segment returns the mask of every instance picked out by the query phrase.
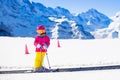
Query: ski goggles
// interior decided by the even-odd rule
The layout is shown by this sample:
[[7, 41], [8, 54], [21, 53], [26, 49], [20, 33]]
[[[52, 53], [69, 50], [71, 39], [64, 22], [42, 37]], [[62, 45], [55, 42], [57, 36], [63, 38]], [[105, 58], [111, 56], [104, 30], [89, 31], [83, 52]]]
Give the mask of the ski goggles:
[[37, 30], [37, 33], [45, 33], [47, 31], [43, 30]]

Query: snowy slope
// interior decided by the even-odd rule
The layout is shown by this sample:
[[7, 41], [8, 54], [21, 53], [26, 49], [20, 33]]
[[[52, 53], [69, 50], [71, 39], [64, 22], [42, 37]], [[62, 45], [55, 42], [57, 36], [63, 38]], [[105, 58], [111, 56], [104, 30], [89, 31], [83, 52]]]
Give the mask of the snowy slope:
[[[119, 53], [119, 48], [120, 42], [118, 39], [114, 39], [96, 40], [79, 40], [75, 39], [63, 40], [59, 39], [60, 45], [62, 47], [58, 48], [57, 45], [57, 40], [53, 39], [53, 41], [51, 38], [51, 44], [48, 50], [48, 54], [50, 61], [51, 66], [52, 68], [63, 67], [71, 67], [88, 66], [106, 65], [116, 64], [120, 64], [120, 60], [119, 58], [120, 54]], [[34, 38], [23, 38], [17, 37], [19, 38], [0, 37], [0, 66], [3, 67], [17, 67], [26, 68], [24, 67], [32, 68], [34, 62], [35, 52], [35, 48], [33, 45]], [[25, 55], [25, 44], [27, 44], [30, 54]], [[48, 64], [46, 58], [45, 61], [45, 66], [48, 67]]]
[[0, 80], [119, 80], [120, 78], [119, 73], [120, 75], [120, 70], [110, 70], [106, 71], [93, 71], [83, 72], [85, 71], [81, 72], [77, 72], [65, 73], [48, 73], [38, 74], [40, 73], [36, 74], [38, 73], [32, 74], [0, 74]]
[[[87, 40], [81, 40], [73, 39], [65, 40], [59, 39], [60, 45], [62, 47], [58, 48], [57, 45], [57, 40], [52, 40], [51, 38], [51, 44], [48, 50], [48, 54], [50, 62], [52, 68], [61, 67], [68, 67], [83, 66], [81, 67], [90, 66], [105, 65], [120, 64], [120, 53], [119, 49], [120, 41], [119, 39], [105, 39]], [[0, 37], [0, 64], [1, 70], [5, 69], [3, 70], [22, 69], [30, 68], [33, 66], [35, 54], [34, 49], [33, 43], [34, 39], [33, 38], [29, 38], [11, 37]], [[0, 80], [41, 80], [39, 79], [48, 80], [111, 80], [115, 79], [114, 80], [120, 79], [119, 73], [120, 75], [120, 70], [102, 70], [100, 71], [89, 71], [77, 72], [73, 72], [49, 73], [37, 73], [29, 74], [31, 73], [25, 74], [0, 74]], [[25, 54], [25, 44], [27, 44], [29, 53], [31, 54]], [[45, 67], [48, 67], [48, 65], [45, 57], [45, 61], [44, 63]]]

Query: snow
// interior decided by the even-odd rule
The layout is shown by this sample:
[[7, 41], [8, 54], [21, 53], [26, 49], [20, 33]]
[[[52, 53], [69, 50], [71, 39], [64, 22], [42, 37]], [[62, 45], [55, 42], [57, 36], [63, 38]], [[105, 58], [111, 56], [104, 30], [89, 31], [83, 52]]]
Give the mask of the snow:
[[118, 80], [120, 79], [119, 72], [120, 74], [120, 70], [109, 70], [107, 71], [93, 71], [83, 72], [85, 71], [81, 72], [73, 72], [69, 73], [71, 72], [63, 73], [41, 73], [43, 74], [39, 73], [27, 74], [4, 74], [0, 75], [0, 80]]
[[[50, 62], [50, 66], [53, 68], [68, 67], [79, 67], [94, 66], [111, 65], [115, 65], [120, 64], [120, 48], [119, 50], [120, 40], [118, 39], [96, 39], [90, 40], [70, 39], [59, 39], [60, 45], [60, 47], [58, 47], [58, 40], [56, 39], [51, 39], [51, 44], [49, 48], [48, 49], [48, 57]], [[30, 38], [26, 37], [23, 38], [19, 37], [0, 37], [0, 70], [4, 70], [23, 69], [32, 69], [33, 63], [34, 65], [35, 52], [35, 48], [33, 44], [34, 40], [34, 38]], [[38, 73], [18, 74], [0, 74], [0, 80], [43, 80], [86, 80], [113, 80], [120, 79], [119, 73], [120, 75], [120, 70], [118, 69], [115, 70], [111, 70], [91, 71], [86, 71], [70, 72], [50, 73]], [[49, 67], [47, 61], [46, 57], [45, 56], [44, 65], [44, 66], [48, 68]], [[27, 43], [28, 50], [30, 54], [25, 54], [25, 46]]]

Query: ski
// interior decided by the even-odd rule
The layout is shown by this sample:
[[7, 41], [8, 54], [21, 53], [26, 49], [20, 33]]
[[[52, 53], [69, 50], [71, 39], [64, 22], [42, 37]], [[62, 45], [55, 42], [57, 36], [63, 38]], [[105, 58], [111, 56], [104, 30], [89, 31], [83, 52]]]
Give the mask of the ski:
[[57, 72], [69, 72], [82, 71], [90, 71], [101, 70], [105, 70], [116, 69], [120, 69], [120, 65], [112, 65], [110, 66], [102, 66], [88, 67], [83, 67], [69, 68], [64, 68], [50, 69], [50, 70], [46, 72], [47, 71], [43, 71], [33, 72], [35, 71], [28, 69], [30, 70], [13, 70], [9, 71], [11, 70], [7, 71], [0, 71], [0, 74], [12, 74], [25, 73], [44, 73]]
[[4, 71], [0, 71], [0, 74], [12, 74], [23, 73], [32, 72], [32, 70], [2, 70]]
[[56, 69], [52, 69], [48, 71], [35, 71], [31, 69], [28, 69], [24, 70], [6, 70], [0, 71], [0, 74], [18, 74], [22, 73], [20, 74], [25, 73], [42, 73], [55, 72], [58, 70]]

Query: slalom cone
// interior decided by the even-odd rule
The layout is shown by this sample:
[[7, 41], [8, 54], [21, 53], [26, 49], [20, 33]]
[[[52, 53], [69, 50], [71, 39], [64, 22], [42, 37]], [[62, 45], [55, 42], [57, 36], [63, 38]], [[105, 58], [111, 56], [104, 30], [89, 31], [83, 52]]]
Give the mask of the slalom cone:
[[59, 39], [57, 45], [58, 43], [58, 47], [60, 47], [60, 44]]
[[25, 54], [29, 54], [28, 48], [26, 43], [25, 45]]

